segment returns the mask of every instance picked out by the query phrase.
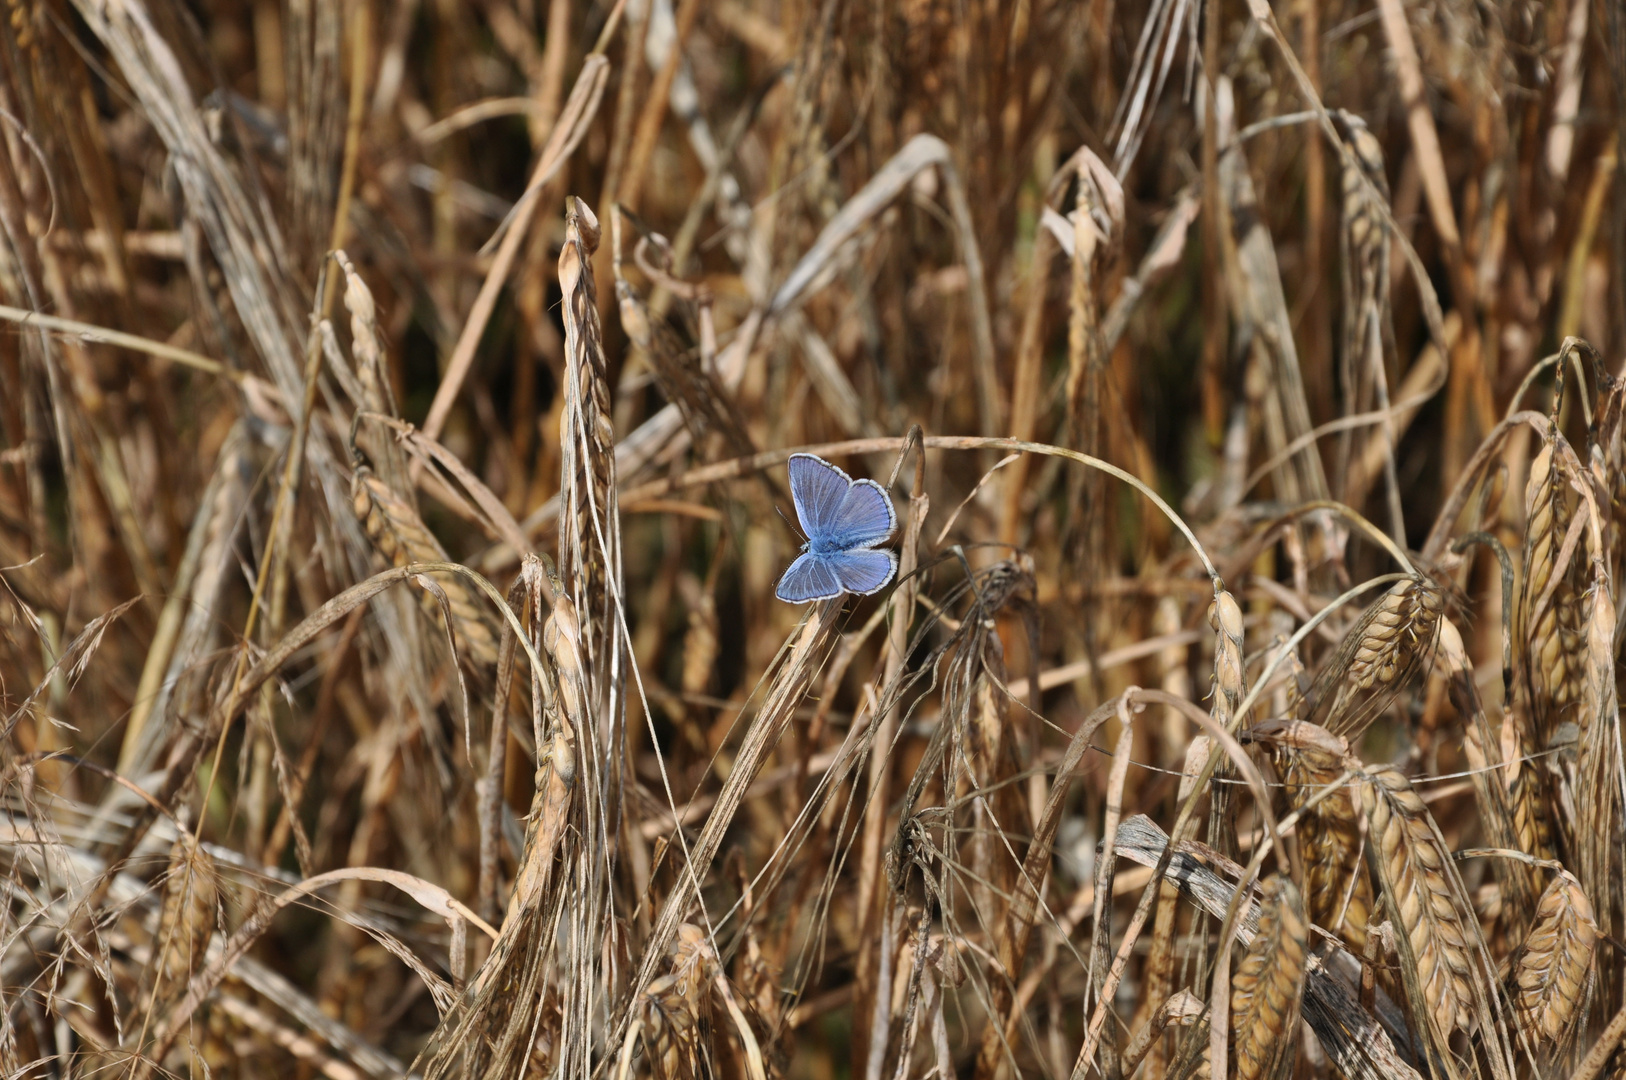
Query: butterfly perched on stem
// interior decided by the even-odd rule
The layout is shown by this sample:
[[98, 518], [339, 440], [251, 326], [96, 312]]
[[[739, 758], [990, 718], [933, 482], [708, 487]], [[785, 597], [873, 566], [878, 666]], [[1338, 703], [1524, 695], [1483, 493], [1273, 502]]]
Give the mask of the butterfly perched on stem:
[[788, 463], [791, 492], [801, 526], [808, 539], [800, 553], [781, 578], [775, 591], [779, 599], [793, 604], [834, 598], [844, 593], [867, 595], [877, 592], [891, 582], [898, 568], [898, 556], [891, 549], [879, 548], [894, 533], [898, 520], [890, 497], [880, 483], [870, 479], [853, 480], [845, 471], [814, 454], [800, 453], [791, 456]]

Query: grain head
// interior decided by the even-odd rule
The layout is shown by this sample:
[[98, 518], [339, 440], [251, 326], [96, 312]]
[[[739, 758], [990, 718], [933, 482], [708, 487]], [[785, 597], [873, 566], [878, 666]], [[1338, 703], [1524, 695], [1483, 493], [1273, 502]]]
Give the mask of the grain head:
[[1309, 717], [1336, 735], [1357, 738], [1398, 693], [1427, 670], [1431, 661], [1444, 600], [1443, 591], [1428, 579], [1416, 575], [1396, 583], [1361, 615], [1318, 677], [1311, 694]]
[[1408, 994], [1418, 999], [1442, 1040], [1455, 1030], [1467, 1030], [1473, 1016], [1473, 950], [1477, 933], [1471, 906], [1459, 895], [1448, 852], [1440, 841], [1426, 807], [1403, 774], [1388, 766], [1369, 769], [1360, 786], [1370, 826], [1370, 854], [1396, 926]]
[[1575, 876], [1561, 870], [1540, 897], [1529, 933], [1508, 960], [1507, 990], [1520, 1028], [1527, 1038], [1550, 1045], [1559, 1043], [1567, 1035], [1591, 982], [1593, 957], [1599, 934], [1591, 905]]
[[1236, 1074], [1239, 1080], [1270, 1080], [1286, 1070], [1297, 1046], [1299, 1000], [1302, 992], [1308, 944], [1308, 927], [1298, 889], [1285, 876], [1278, 874], [1266, 879], [1261, 888], [1258, 929], [1231, 982], [1231, 1002]]

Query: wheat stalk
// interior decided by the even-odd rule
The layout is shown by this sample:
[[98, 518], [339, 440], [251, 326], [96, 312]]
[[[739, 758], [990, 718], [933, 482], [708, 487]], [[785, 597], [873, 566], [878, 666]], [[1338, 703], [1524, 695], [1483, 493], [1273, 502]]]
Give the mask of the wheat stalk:
[[[532, 693], [539, 737], [534, 789], [523, 852], [497, 943], [457, 1009], [447, 1014], [430, 1041], [422, 1074], [431, 1079], [515, 1075], [530, 1058], [539, 1017], [549, 1022], [556, 1062], [561, 1053], [560, 1031], [568, 1020], [546, 1005], [559, 992], [549, 985], [560, 911], [569, 881], [556, 871], [556, 861], [567, 846], [579, 801], [580, 735], [586, 723], [584, 675], [575, 609], [567, 597], [558, 597], [538, 636], [546, 653], [545, 669], [533, 670]], [[534, 560], [526, 561], [528, 575], [541, 569]]]
[[[1215, 634], [1215, 646], [1212, 695], [1210, 714], [1216, 724], [1229, 730], [1238, 722], [1238, 708], [1247, 691], [1244, 651], [1244, 623], [1241, 609], [1232, 593], [1217, 587], [1209, 612], [1209, 623]], [[1225, 782], [1235, 775], [1229, 762], [1221, 758], [1209, 791], [1208, 842], [1227, 856], [1236, 855], [1234, 809], [1230, 783]]]

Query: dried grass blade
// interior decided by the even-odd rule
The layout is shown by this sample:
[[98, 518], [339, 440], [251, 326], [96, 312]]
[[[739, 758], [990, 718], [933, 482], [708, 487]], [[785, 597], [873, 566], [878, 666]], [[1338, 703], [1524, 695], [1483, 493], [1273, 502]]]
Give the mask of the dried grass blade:
[[[725, 833], [731, 825], [750, 786], [782, 736], [813, 675], [832, 642], [842, 605], [838, 599], [814, 607], [783, 657], [764, 698], [763, 705], [747, 731], [725, 783], [695, 842], [688, 847], [688, 858], [674, 890], [666, 897], [645, 946], [646, 952], [633, 982], [634, 999], [650, 986], [656, 968], [705, 881]], [[618, 1045], [631, 1020], [631, 1011], [624, 1006], [612, 1027], [611, 1045]]]
[[[1249, 11], [1254, 19], [1269, 35], [1282, 53], [1300, 93], [1312, 106], [1327, 137], [1339, 148], [1341, 156], [1350, 153], [1339, 138], [1315, 85], [1298, 59], [1281, 28], [1267, 0], [1248, 0]], [[1376, 203], [1394, 237], [1398, 240], [1411, 271], [1421, 302], [1422, 312], [1433, 339], [1442, 352], [1448, 351], [1449, 347], [1444, 329], [1444, 321], [1437, 292], [1419, 255], [1384, 204]]]
[[1603, 555], [1594, 558], [1595, 577], [1587, 604], [1582, 694], [1578, 719], [1576, 825], [1579, 874], [1605, 934], [1615, 932], [1615, 910], [1621, 895], [1617, 869], [1621, 855], [1622, 831], [1620, 816], [1625, 803], [1619, 710], [1616, 670], [1615, 630], [1617, 615]]
[[985, 436], [1000, 430], [1001, 396], [995, 364], [995, 347], [984, 272], [965, 188], [954, 167], [949, 146], [935, 135], [915, 135], [834, 215], [773, 296], [765, 311], [771, 319], [798, 301], [850, 239], [871, 218], [898, 196], [920, 171], [936, 166], [943, 176], [958, 239], [967, 273], [979, 404]]
[[620, 323], [637, 351], [648, 359], [663, 395], [679, 409], [694, 441], [710, 432], [720, 433], [736, 456], [750, 456], [756, 449], [736, 406], [721, 385], [716, 370], [690, 360], [669, 325], [651, 309], [633, 285], [622, 276], [619, 242], [619, 207], [612, 217], [612, 238], [617, 245], [612, 263]]
[[[1235, 304], [1240, 333], [1251, 337], [1256, 362], [1267, 365], [1271, 390], [1265, 409], [1266, 427], [1273, 454], [1313, 430], [1302, 374], [1273, 240], [1258, 206], [1255, 190], [1240, 143], [1234, 145], [1220, 157], [1220, 180], [1238, 236], [1234, 250]], [[1327, 498], [1329, 491], [1319, 453], [1309, 445], [1278, 473], [1282, 496], [1290, 503]]]
[[[373, 881], [388, 884], [408, 894], [429, 910], [450, 920], [467, 919], [495, 938], [497, 932], [438, 885], [398, 871], [366, 867], [350, 867], [315, 875], [261, 900], [217, 954], [212, 952], [208, 965], [190, 980], [184, 1000], [165, 1016], [156, 1033], [151, 1054], [140, 1058], [132, 1075], [140, 1080], [149, 1077], [187, 1026], [191, 1017], [248, 949], [268, 928], [273, 917], [284, 908], [328, 885], [350, 881]], [[348, 915], [415, 971], [438, 997], [437, 1004], [445, 1007], [451, 1005], [450, 989], [397, 940], [369, 920]]]
[[560, 169], [581, 140], [598, 109], [609, 72], [609, 61], [600, 48], [588, 54], [563, 110], [541, 154], [525, 193], [504, 225], [503, 236], [485, 280], [461, 332], [423, 426], [428, 438], [438, 438], [476, 355], [476, 351], [518, 251], [527, 234], [544, 186]]
[[[542, 668], [533, 668], [532, 694], [539, 730], [548, 736], [540, 743], [524, 849], [497, 941], [459, 1008], [445, 1015], [424, 1054], [424, 1074], [427, 1078], [513, 1075], [530, 1058], [534, 1024], [546, 1011], [546, 984], [559, 950], [556, 926], [568, 880], [555, 870], [565, 849], [579, 800], [580, 744], [578, 733], [588, 724], [579, 636], [570, 599], [560, 596], [538, 635], [548, 660]], [[541, 568], [534, 559], [526, 561], [527, 576], [535, 578]], [[570, 1049], [556, 1038], [555, 1061]], [[533, 619], [539, 614], [534, 602], [525, 609]]]
[[[1495, 779], [1503, 762], [1500, 746], [1494, 738], [1474, 681], [1474, 672], [1459, 631], [1450, 619], [1440, 618], [1439, 655], [1450, 698], [1465, 727], [1463, 745], [1480, 814], [1487, 835], [1494, 846], [1518, 849], [1539, 857], [1539, 853], [1525, 847], [1519, 818], [1506, 787]], [[1513, 861], [1499, 859], [1493, 863], [1503, 901], [1503, 925], [1518, 928], [1526, 926], [1538, 896], [1533, 868]], [[1530, 774], [1531, 768], [1514, 763], [1519, 776]], [[1511, 728], [1515, 721], [1510, 717], [1503, 722]]]

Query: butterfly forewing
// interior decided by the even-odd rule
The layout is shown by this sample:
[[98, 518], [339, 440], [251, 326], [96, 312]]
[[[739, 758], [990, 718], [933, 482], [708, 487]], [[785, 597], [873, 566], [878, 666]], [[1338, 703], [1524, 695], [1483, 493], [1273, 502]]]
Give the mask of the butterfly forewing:
[[832, 598], [841, 594], [845, 589], [828, 557], [804, 553], [797, 557], [781, 578], [776, 589], [777, 598], [792, 603], [801, 603]]
[[788, 467], [792, 495], [802, 528], [809, 538], [815, 540], [826, 538], [838, 525], [839, 515], [852, 483], [844, 471], [814, 455], [796, 454], [790, 457]]
[[851, 550], [832, 553], [825, 558], [843, 590], [857, 594], [866, 595], [876, 592], [888, 584], [896, 571], [898, 559], [895, 553], [888, 549], [856, 548]]
[[896, 514], [890, 498], [877, 481], [865, 479], [853, 482], [845, 494], [829, 537], [836, 548], [870, 547], [883, 541], [891, 535], [896, 525]]

